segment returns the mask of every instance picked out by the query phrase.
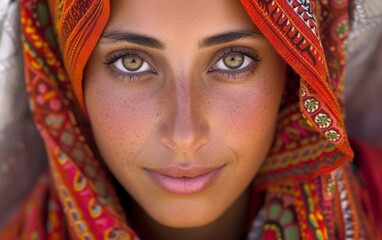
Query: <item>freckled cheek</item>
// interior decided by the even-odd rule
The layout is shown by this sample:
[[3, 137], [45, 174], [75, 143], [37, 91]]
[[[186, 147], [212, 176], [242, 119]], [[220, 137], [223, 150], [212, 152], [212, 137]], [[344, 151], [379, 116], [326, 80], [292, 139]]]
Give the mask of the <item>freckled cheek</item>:
[[89, 112], [90, 118], [97, 145], [104, 159], [109, 165], [118, 163], [118, 167], [126, 164], [130, 166], [135, 163], [132, 161], [138, 153], [155, 133], [156, 119], [153, 115], [154, 111], [150, 108], [150, 103], [144, 104], [134, 104], [126, 94], [119, 94], [114, 91], [108, 91], [104, 89], [102, 93], [90, 94], [89, 100], [87, 106]]
[[[231, 112], [227, 112], [225, 116], [225, 126], [226, 126], [231, 139], [243, 144], [243, 145], [256, 139], [257, 136], [261, 136], [265, 130], [266, 126], [266, 122], [264, 117], [267, 113], [267, 109], [261, 108], [261, 104], [256, 104], [248, 105], [244, 104], [242, 105], [232, 107], [236, 109]], [[235, 112], [238, 114], [230, 114]]]
[[224, 139], [225, 144], [238, 151], [247, 152], [255, 146], [264, 147], [266, 148], [272, 140], [276, 121], [279, 103], [278, 93], [266, 87], [265, 88], [247, 91], [242, 91], [240, 95], [232, 96], [224, 101], [219, 101], [213, 109], [214, 109], [213, 119], [215, 131], [219, 133], [221, 139]]

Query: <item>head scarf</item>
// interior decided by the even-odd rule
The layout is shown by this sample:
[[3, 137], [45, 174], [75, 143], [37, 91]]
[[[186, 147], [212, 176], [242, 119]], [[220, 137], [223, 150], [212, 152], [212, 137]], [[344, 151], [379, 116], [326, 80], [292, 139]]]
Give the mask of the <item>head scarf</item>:
[[[262, 239], [371, 239], [372, 231], [363, 215], [357, 194], [360, 190], [348, 163], [353, 156], [344, 127], [342, 110], [344, 71], [348, 30], [348, 0], [241, 0], [242, 5], [252, 20], [294, 71], [288, 82], [280, 114], [275, 140], [266, 160], [254, 181], [255, 188], [266, 190]], [[85, 114], [82, 84], [83, 69], [107, 22], [109, 15], [109, 0], [80, 1], [76, 0], [21, 0], [21, 18], [26, 80], [30, 104], [36, 124], [45, 142], [50, 166], [50, 172], [42, 177], [8, 229], [6, 239], [23, 237], [65, 239], [69, 236], [74, 239], [138, 239], [126, 220], [105, 166], [98, 160]]]

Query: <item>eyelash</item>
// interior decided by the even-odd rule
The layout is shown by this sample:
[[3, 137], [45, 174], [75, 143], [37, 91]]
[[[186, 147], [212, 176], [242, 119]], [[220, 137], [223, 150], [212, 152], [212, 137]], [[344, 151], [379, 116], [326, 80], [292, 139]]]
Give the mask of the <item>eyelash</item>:
[[[237, 81], [255, 73], [259, 63], [262, 59], [255, 50], [244, 47], [232, 46], [234, 47], [228, 47], [221, 50], [217, 53], [213, 65], [208, 69], [207, 73], [215, 75], [218, 79], [222, 79], [224, 81]], [[116, 80], [119, 81], [131, 83], [139, 82], [145, 80], [148, 75], [157, 74], [151, 63], [148, 59], [149, 59], [149, 55], [139, 50], [131, 50], [126, 49], [114, 52], [108, 56], [106, 58], [104, 62], [111, 77]], [[122, 72], [112, 65], [125, 56], [130, 56], [142, 58], [146, 62], [150, 65], [152, 71], [133, 73]], [[229, 70], [214, 69], [214, 66], [220, 61], [227, 55], [233, 53], [243, 54], [245, 58], [246, 57], [250, 58], [254, 62], [252, 62], [247, 66], [242, 69], [236, 70], [235, 69]]]
[[[138, 50], [134, 50], [127, 49], [114, 52], [107, 56], [104, 62], [106, 66], [108, 71], [112, 78], [118, 81], [126, 82], [131, 83], [139, 82], [145, 79], [145, 77], [149, 74], [155, 74], [157, 73], [148, 59], [150, 59], [149, 58], [148, 54]], [[148, 63], [151, 68], [151, 71], [147, 72], [133, 73], [122, 72], [112, 65], [114, 64], [125, 56], [129, 56], [142, 58], [143, 60], [144, 61]]]
[[[224, 48], [217, 53], [217, 57], [215, 59], [214, 64], [210, 69], [209, 67], [208, 73], [217, 74], [217, 78], [219, 79], [223, 78], [226, 81], [230, 81], [234, 82], [247, 77], [255, 73], [259, 65], [258, 64], [262, 59], [254, 49], [250, 49], [245, 47], [234, 46], [232, 47]], [[238, 70], [233, 69], [231, 70], [223, 70], [217, 69], [216, 71], [213, 67], [221, 60], [227, 55], [233, 53], [237, 53], [242, 54], [246, 57], [250, 58], [254, 62], [251, 62], [248, 66]]]

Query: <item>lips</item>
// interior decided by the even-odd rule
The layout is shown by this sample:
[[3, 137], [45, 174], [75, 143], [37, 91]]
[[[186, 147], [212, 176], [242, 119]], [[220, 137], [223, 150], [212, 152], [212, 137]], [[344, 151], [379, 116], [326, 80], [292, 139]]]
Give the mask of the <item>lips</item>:
[[185, 194], [195, 194], [203, 191], [207, 189], [215, 180], [225, 165], [217, 167], [189, 167], [185, 168], [174, 166], [165, 168], [145, 169], [148, 174], [155, 184], [162, 189], [168, 193], [184, 195]]

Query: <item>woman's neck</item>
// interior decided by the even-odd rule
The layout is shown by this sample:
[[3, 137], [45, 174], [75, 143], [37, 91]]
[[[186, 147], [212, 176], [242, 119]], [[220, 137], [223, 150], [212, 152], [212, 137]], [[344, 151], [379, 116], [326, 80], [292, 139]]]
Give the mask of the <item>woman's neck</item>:
[[138, 204], [134, 202], [131, 207], [131, 211], [128, 217], [133, 228], [142, 240], [149, 240], [153, 239], [158, 240], [165, 240], [180, 239], [185, 240], [192, 239], [205, 240], [218, 239], [237, 240], [246, 235], [248, 213], [249, 191], [247, 190], [230, 206], [223, 215], [213, 222], [205, 226], [194, 228], [173, 228], [162, 225], [151, 218]]

